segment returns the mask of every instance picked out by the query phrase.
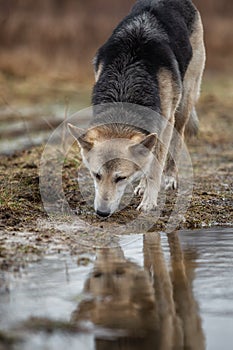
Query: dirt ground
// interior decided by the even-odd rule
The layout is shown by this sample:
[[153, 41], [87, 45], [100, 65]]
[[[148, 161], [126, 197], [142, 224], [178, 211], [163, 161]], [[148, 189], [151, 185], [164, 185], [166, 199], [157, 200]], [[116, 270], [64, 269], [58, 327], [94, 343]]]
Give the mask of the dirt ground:
[[[47, 251], [57, 251], [68, 250], [74, 253], [80, 253], [100, 244], [107, 244], [118, 231], [118, 227], [134, 219], [138, 214], [135, 209], [139, 199], [135, 197], [126, 208], [106, 221], [99, 220], [95, 215], [92, 207], [84, 201], [79, 191], [77, 183], [77, 169], [80, 164], [80, 157], [77, 153], [75, 148], [69, 153], [64, 161], [63, 174], [63, 188], [70, 206], [79, 217], [91, 226], [75, 225], [75, 215], [71, 224], [67, 217], [49, 218], [42, 205], [39, 187], [39, 175], [38, 171], [44, 146], [38, 146], [16, 153], [11, 156], [0, 156], [0, 271], [11, 268], [17, 269], [28, 261], [37, 259]], [[188, 142], [189, 151], [191, 156], [194, 172], [194, 186], [192, 199], [184, 219], [177, 229], [190, 229], [214, 226], [233, 226], [233, 174], [233, 118], [232, 114], [233, 106], [233, 80], [225, 76], [206, 74], [203, 85], [203, 89], [198, 108], [198, 112], [200, 119], [200, 131], [198, 136]], [[166, 204], [159, 218], [149, 230], [163, 230], [173, 207], [176, 193], [169, 192], [166, 199]]]

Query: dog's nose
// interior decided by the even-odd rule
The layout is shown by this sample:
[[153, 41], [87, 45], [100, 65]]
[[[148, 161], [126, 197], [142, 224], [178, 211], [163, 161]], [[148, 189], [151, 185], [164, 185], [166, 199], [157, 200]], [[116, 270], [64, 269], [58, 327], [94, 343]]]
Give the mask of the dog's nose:
[[102, 217], [106, 217], [110, 216], [110, 212], [105, 212], [98, 210], [96, 212], [98, 216]]

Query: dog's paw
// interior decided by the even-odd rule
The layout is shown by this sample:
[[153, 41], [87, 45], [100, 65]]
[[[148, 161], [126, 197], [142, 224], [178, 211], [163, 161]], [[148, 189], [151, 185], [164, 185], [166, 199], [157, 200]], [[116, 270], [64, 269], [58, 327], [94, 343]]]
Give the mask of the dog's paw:
[[164, 183], [165, 190], [169, 190], [170, 189], [176, 190], [177, 188], [177, 181], [175, 176], [165, 176]]
[[140, 184], [135, 188], [134, 193], [134, 195], [139, 196], [143, 195], [145, 190], [145, 186], [144, 186]]
[[157, 203], [156, 202], [142, 201], [138, 207], [137, 208], [138, 211], [148, 212], [156, 210], [157, 206]]
[[141, 179], [139, 185], [136, 187], [134, 191], [134, 195], [139, 196], [143, 195], [145, 191], [146, 185], [146, 181], [144, 177], [142, 178]]

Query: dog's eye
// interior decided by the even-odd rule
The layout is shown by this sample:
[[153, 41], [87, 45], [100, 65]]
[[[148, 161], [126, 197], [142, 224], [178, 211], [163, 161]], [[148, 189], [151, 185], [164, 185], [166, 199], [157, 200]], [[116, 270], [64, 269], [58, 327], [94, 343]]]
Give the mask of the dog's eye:
[[97, 180], [101, 180], [101, 175], [99, 173], [95, 173], [93, 174], [94, 176]]
[[121, 176], [123, 177], [119, 176], [115, 178], [115, 183], [121, 182], [122, 181], [128, 178], [126, 177], [125, 177]]

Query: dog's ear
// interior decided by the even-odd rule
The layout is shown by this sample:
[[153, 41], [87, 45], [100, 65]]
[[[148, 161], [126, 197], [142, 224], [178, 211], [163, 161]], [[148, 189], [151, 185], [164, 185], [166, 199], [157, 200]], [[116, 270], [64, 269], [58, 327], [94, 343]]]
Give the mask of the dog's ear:
[[88, 141], [86, 138], [86, 131], [83, 129], [77, 127], [69, 123], [67, 125], [68, 129], [71, 134], [78, 142], [81, 148], [85, 149], [83, 150], [89, 151], [92, 149], [93, 145], [93, 143]]
[[157, 135], [154, 133], [152, 133], [145, 137], [143, 140], [136, 144], [130, 147], [130, 151], [137, 154], [145, 155], [149, 152], [147, 151], [152, 151], [155, 146], [157, 142]]
[[147, 135], [145, 139], [140, 142], [140, 146], [141, 145], [145, 147], [149, 150], [152, 150], [156, 144], [157, 142], [157, 134], [154, 133]]

